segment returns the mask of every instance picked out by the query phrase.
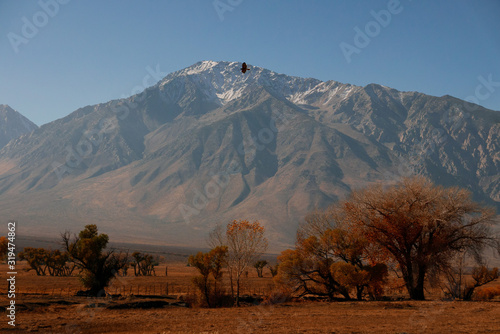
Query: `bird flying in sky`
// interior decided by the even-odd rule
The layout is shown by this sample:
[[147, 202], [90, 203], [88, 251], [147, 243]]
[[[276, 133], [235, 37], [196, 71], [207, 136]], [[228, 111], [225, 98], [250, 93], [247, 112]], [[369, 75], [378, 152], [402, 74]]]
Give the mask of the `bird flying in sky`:
[[247, 66], [246, 62], [243, 62], [241, 69], [242, 73], [244, 73], [248, 70], [250, 70]]

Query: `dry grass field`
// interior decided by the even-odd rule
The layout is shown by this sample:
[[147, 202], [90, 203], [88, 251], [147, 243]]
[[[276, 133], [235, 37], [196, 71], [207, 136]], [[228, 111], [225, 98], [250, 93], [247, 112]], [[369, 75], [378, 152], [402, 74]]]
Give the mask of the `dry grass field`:
[[[248, 304], [239, 308], [221, 308], [215, 309], [187, 308], [179, 298], [185, 294], [194, 292], [189, 279], [197, 273], [194, 268], [187, 267], [184, 263], [169, 264], [167, 277], [165, 277], [165, 264], [156, 268], [157, 277], [120, 277], [114, 281], [109, 291], [113, 296], [97, 299], [73, 296], [80, 287], [78, 277], [63, 277], [37, 276], [33, 271], [27, 272], [19, 269], [16, 279], [16, 328], [9, 327], [4, 310], [0, 326], [0, 333], [24, 333], [28, 332], [45, 333], [394, 333], [500, 333], [500, 305], [499, 301], [485, 302], [450, 302], [435, 300], [420, 302], [409, 301], [373, 302], [324, 302], [298, 301], [266, 306]], [[244, 294], [263, 294], [271, 289], [272, 280], [267, 270], [264, 278], [257, 278], [255, 270], [251, 270], [244, 286]], [[4, 308], [8, 305], [4, 284], [1, 290], [0, 305]], [[0, 268], [1, 280], [5, 282], [6, 265], [2, 264]], [[165, 295], [167, 283], [169, 287], [169, 297]], [[21, 269], [25, 265], [21, 263], [17, 266]]]

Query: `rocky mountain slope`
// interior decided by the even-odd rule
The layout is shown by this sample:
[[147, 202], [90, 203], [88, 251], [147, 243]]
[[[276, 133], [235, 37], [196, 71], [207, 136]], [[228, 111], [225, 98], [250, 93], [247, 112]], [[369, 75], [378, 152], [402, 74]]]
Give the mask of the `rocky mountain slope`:
[[500, 112], [486, 109], [449, 96], [435, 97], [415, 92], [402, 92], [375, 84], [362, 87], [330, 81], [292, 77], [254, 66], [245, 75], [239, 72], [239, 63], [204, 61], [169, 75], [155, 85], [132, 97], [79, 109], [63, 118], [42, 126], [30, 134], [11, 142], [0, 150], [0, 210], [11, 219], [18, 219], [26, 234], [54, 235], [65, 230], [79, 231], [84, 224], [95, 223], [116, 240], [198, 246], [216, 224], [238, 219], [259, 220], [266, 226], [272, 249], [280, 249], [293, 242], [297, 224], [307, 212], [317, 207], [323, 207], [344, 196], [351, 190], [375, 182], [392, 182], [401, 177], [421, 172], [440, 184], [467, 187], [473, 192], [475, 199], [500, 208]]
[[29, 133], [34, 130], [38, 128], [36, 124], [33, 123], [25, 117], [7, 105], [1, 104], [0, 107], [0, 149], [6, 145], [10, 140], [17, 138], [24, 134]]

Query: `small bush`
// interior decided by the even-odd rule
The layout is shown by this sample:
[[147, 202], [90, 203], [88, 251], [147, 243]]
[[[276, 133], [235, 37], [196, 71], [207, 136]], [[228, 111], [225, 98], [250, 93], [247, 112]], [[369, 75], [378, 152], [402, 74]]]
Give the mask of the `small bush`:
[[[189, 306], [187, 307], [196, 308], [209, 308], [206, 298], [204, 294], [199, 291], [198, 292], [187, 295], [181, 296], [179, 299], [184, 302]], [[219, 292], [215, 295], [212, 291], [210, 294], [210, 301], [211, 307], [230, 307], [234, 306], [234, 299], [229, 295], [223, 292]]]
[[187, 294], [179, 296], [178, 299], [181, 302], [185, 303], [187, 307], [191, 308], [195, 308], [199, 307], [198, 302], [198, 295], [195, 293], [190, 293], [192, 294]]
[[287, 302], [292, 300], [292, 292], [288, 289], [283, 287], [279, 287], [274, 289], [263, 297], [262, 305], [273, 305]]
[[473, 298], [475, 300], [482, 301], [486, 301], [491, 300], [496, 297], [500, 295], [500, 286], [495, 286], [493, 287], [484, 287], [476, 291]]

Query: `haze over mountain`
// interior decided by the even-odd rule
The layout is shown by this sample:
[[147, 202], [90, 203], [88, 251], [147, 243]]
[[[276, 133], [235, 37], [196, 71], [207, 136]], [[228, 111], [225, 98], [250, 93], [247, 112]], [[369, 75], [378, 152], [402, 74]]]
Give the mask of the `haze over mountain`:
[[168, 75], [155, 85], [132, 97], [81, 108], [63, 118], [44, 125], [29, 134], [12, 141], [0, 150], [0, 210], [6, 218], [19, 220], [20, 233], [32, 235], [40, 234], [53, 236], [65, 230], [78, 231], [86, 224], [95, 223], [115, 241], [160, 243], [182, 245], [202, 245], [208, 233], [217, 223], [224, 224], [234, 219], [260, 220], [266, 227], [272, 249], [276, 250], [293, 243], [297, 225], [310, 210], [327, 206], [352, 190], [376, 182], [392, 182], [403, 176], [420, 173], [445, 186], [455, 185], [470, 188], [476, 200], [500, 208], [500, 112], [486, 109], [449, 96], [436, 97], [414, 92], [404, 92], [374, 84], [361, 87], [337, 82], [287, 76], [249, 64], [251, 69], [244, 75], [239, 70], [240, 63], [204, 61]]

